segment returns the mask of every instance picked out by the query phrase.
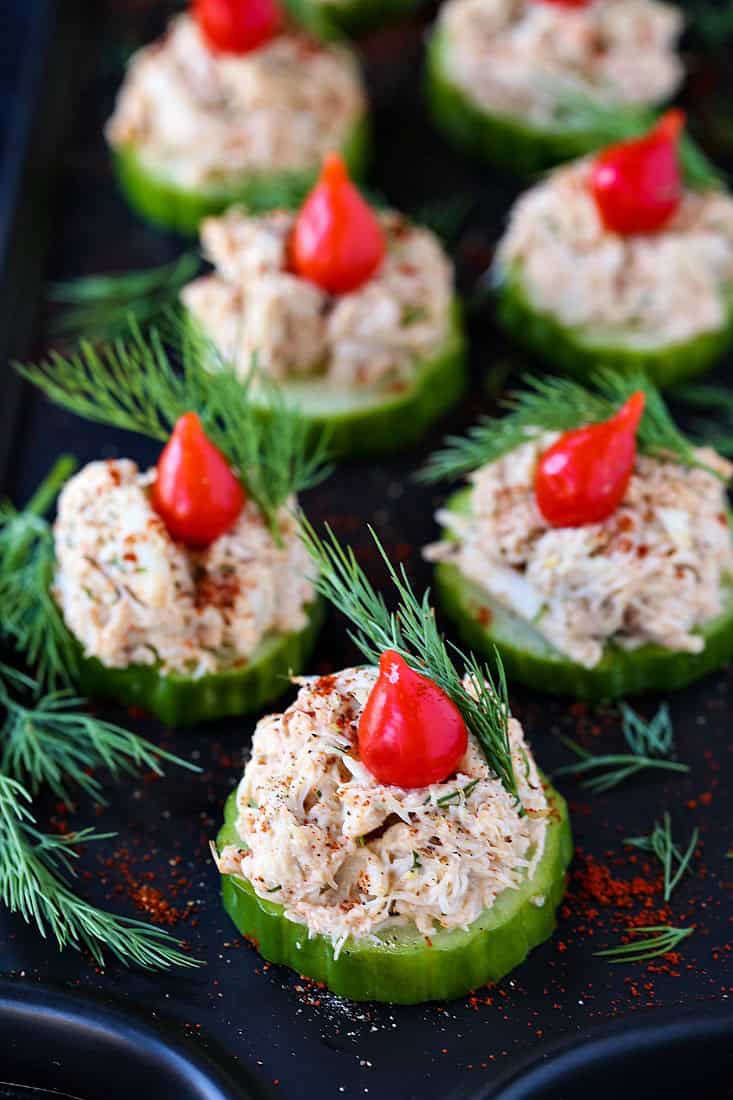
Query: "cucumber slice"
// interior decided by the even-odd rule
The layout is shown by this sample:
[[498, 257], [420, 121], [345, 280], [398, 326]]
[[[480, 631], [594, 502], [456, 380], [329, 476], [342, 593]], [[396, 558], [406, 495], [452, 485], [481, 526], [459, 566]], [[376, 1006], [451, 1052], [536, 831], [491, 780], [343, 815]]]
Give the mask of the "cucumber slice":
[[[230, 206], [239, 203], [256, 213], [279, 207], [295, 209], [301, 203], [316, 181], [320, 165], [314, 165], [310, 170], [243, 175], [196, 190], [181, 187], [165, 173], [164, 165], [158, 170], [145, 163], [132, 145], [113, 149], [113, 157], [120, 186], [131, 206], [146, 220], [158, 227], [189, 236], [196, 235], [200, 223], [204, 217], [221, 213]], [[356, 123], [341, 150], [352, 177], [358, 181], [365, 172], [368, 156], [369, 138], [367, 118], [362, 118]]]
[[126, 707], [136, 706], [154, 715], [167, 726], [182, 727], [209, 720], [255, 712], [282, 694], [289, 687], [289, 675], [301, 672], [308, 660], [324, 617], [323, 603], [319, 600], [309, 607], [307, 624], [301, 632], [267, 637], [247, 663], [195, 678], [178, 673], [162, 673], [157, 666], [133, 665], [126, 668], [109, 668], [95, 658], [79, 655], [79, 682], [82, 691], [91, 698], [111, 700]]
[[[280, 393], [300, 411], [309, 428], [311, 440], [314, 446], [326, 433], [330, 457], [334, 459], [370, 457], [405, 450], [419, 441], [433, 422], [458, 402], [467, 387], [468, 377], [461, 310], [457, 298], [452, 307], [448, 333], [442, 347], [418, 366], [412, 382], [399, 388], [382, 386], [364, 387], [360, 390], [338, 388], [322, 378], [296, 379], [279, 384]], [[266, 416], [268, 412], [267, 396], [253, 392], [252, 399]]]
[[432, 34], [427, 48], [426, 93], [433, 119], [441, 130], [458, 145], [473, 156], [499, 166], [513, 174], [532, 175], [558, 164], [587, 154], [607, 143], [607, 136], [601, 130], [573, 128], [543, 128], [515, 116], [491, 113], [476, 105], [451, 79], [447, 56], [449, 46], [444, 32], [438, 30]]
[[[550, 937], [555, 927], [555, 913], [565, 891], [565, 872], [572, 855], [572, 839], [566, 803], [549, 785], [546, 790], [553, 812], [548, 825], [544, 852], [531, 878], [515, 889], [506, 889], [468, 930], [438, 931], [429, 942], [413, 928], [400, 928], [380, 934], [378, 942], [349, 939], [336, 959], [331, 941], [321, 934], [310, 937], [305, 926], [286, 919], [282, 906], [259, 897], [249, 882], [241, 876], [224, 876], [222, 884], [223, 905], [241, 934], [248, 938], [266, 960], [288, 966], [298, 973], [325, 983], [332, 992], [357, 1001], [369, 1000], [406, 1004], [455, 998], [489, 982], [497, 981], [524, 960], [531, 949]], [[231, 795], [225, 807], [225, 823], [218, 837], [218, 846], [241, 843], [236, 828], [236, 794]]]
[[295, 21], [320, 39], [331, 39], [345, 36], [354, 36], [395, 23], [409, 16], [421, 6], [424, 0], [338, 0], [330, 3], [323, 0], [285, 0], [285, 7]]
[[[478, 585], [468, 579], [452, 563], [438, 563], [435, 573], [436, 588], [441, 605], [454, 622], [464, 643], [474, 651], [493, 658], [495, 646], [501, 657], [508, 679], [548, 693], [596, 702], [652, 691], [669, 691], [682, 688], [730, 662], [733, 657], [733, 577], [725, 581], [722, 613], [697, 631], [705, 638], [705, 648], [698, 654], [676, 652], [651, 643], [630, 652], [608, 642], [600, 662], [590, 670], [574, 662], [557, 650], [528, 623], [504, 608]], [[463, 514], [470, 513], [471, 489], [463, 489], [449, 499], [445, 507]]]
[[496, 314], [501, 325], [517, 344], [556, 368], [577, 375], [584, 375], [601, 366], [611, 367], [621, 371], [643, 369], [658, 387], [663, 388], [694, 378], [710, 370], [733, 342], [733, 287], [728, 295], [726, 324], [720, 329], [704, 332], [686, 341], [652, 347], [634, 343], [632, 335], [625, 342], [618, 334], [610, 335], [565, 325], [550, 313], [542, 311], [532, 305], [522, 284], [521, 273], [514, 264], [511, 269], [496, 272]]

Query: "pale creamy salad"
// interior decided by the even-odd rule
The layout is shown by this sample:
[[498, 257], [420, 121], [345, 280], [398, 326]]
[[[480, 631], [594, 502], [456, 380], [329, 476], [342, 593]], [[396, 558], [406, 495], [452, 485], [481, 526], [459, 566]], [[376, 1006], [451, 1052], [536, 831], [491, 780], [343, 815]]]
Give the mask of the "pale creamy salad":
[[518, 199], [512, 211], [508, 228], [497, 251], [496, 267], [498, 274], [516, 269], [529, 303], [538, 310], [550, 313], [564, 325], [591, 330], [593, 340], [601, 343], [610, 337], [638, 347], [677, 343], [726, 326], [733, 291], [733, 198], [722, 190], [685, 191], [679, 208], [663, 229], [655, 234], [624, 236], [606, 230], [588, 184], [592, 161], [583, 160], [557, 170]]
[[[436, 930], [466, 928], [506, 889], [516, 888], [532, 873], [543, 854], [548, 819], [551, 813], [534, 760], [517, 721], [510, 718], [509, 731], [521, 806], [489, 772], [486, 760], [473, 736], [454, 776], [429, 787], [409, 790], [381, 785], [358, 759], [357, 724], [377, 677], [376, 668], [347, 669], [333, 676], [300, 679], [298, 699], [283, 713], [262, 718], [254, 733], [251, 755], [237, 793], [239, 846], [227, 845], [217, 857], [221, 873], [245, 876], [260, 897], [282, 904], [288, 919], [306, 926], [310, 935], [327, 935], [338, 953], [348, 937], [367, 938], [399, 926], [413, 926], [428, 939]], [[540, 907], [547, 899], [537, 895], [532, 901]]]
[[282, 210], [252, 217], [236, 207], [221, 217], [205, 219], [201, 232], [204, 254], [216, 270], [183, 288], [182, 301], [225, 360], [233, 362], [244, 377], [256, 352], [259, 367], [279, 380], [319, 377], [339, 388], [382, 383], [401, 384], [410, 382], [420, 361], [437, 353], [449, 334], [453, 293], [453, 268], [435, 235], [390, 211], [379, 215], [387, 243], [386, 255], [374, 276], [355, 291], [334, 296], [289, 271], [288, 246], [296, 215]]
[[210, 51], [194, 19], [186, 13], [173, 19], [164, 37], [133, 55], [112, 116], [107, 126], [107, 137], [113, 148], [131, 148], [151, 171], [158, 172], [185, 189], [221, 185], [247, 174], [316, 170], [326, 153], [343, 147], [365, 110], [365, 96], [357, 64], [351, 52], [340, 46], [319, 44], [297, 33], [283, 33], [258, 49], [240, 56]]
[[[627, 491], [620, 507], [605, 521], [576, 527], [551, 527], [543, 517], [535, 501], [534, 482], [539, 457], [558, 437], [558, 433], [545, 433], [477, 470], [471, 477], [470, 515], [447, 510], [438, 511], [438, 521], [456, 537], [426, 548], [429, 560], [451, 562], [492, 600], [534, 627], [556, 650], [585, 667], [593, 668], [601, 659], [606, 641], [630, 650], [652, 641], [674, 651], [696, 653], [704, 649], [704, 637], [693, 632], [723, 611], [723, 583], [733, 572], [733, 545], [727, 513], [726, 484], [733, 473], [733, 466], [710, 449], [699, 449], [695, 455], [708, 469], [685, 467], [639, 454]], [[485, 609], [489, 630], [492, 611]]]
[[655, 0], [594, 0], [582, 8], [535, 0], [449, 0], [441, 9], [437, 27], [443, 35], [446, 75], [474, 103], [485, 112], [510, 116], [548, 128], [566, 128], [569, 122], [568, 107], [579, 94], [607, 104], [655, 104], [670, 98], [682, 80], [683, 69], [675, 47], [683, 26], [679, 9]]
[[279, 523], [282, 545], [278, 546], [255, 504], [248, 500], [235, 526], [204, 550], [194, 550], [174, 541], [152, 506], [149, 492], [156, 471], [140, 472], [132, 460], [92, 462], [71, 479], [61, 494], [54, 532], [57, 569], [53, 591], [69, 630], [81, 643], [87, 656], [97, 657], [107, 667], [122, 668], [135, 664], [160, 665], [162, 671], [198, 676], [248, 661], [267, 637], [302, 630], [307, 624], [306, 606], [314, 599], [308, 556], [299, 539], [291, 512], [283, 508]]

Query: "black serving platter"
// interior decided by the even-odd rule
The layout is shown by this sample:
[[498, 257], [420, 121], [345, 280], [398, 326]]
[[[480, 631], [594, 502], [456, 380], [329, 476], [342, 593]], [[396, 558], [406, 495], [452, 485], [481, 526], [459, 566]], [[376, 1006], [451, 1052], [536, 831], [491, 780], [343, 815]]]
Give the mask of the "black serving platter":
[[[292, 1098], [378, 1097], [382, 1100], [489, 1097], [574, 1097], [569, 1078], [549, 1076], [551, 1066], [572, 1064], [601, 1098], [605, 1069], [633, 1045], [628, 1074], [643, 1063], [654, 1070], [648, 1095], [674, 1094], [682, 1063], [705, 1076], [730, 1048], [730, 997], [733, 983], [730, 882], [732, 746], [730, 716], [733, 678], [730, 669], [670, 699], [679, 753], [691, 771], [669, 782], [660, 773], [596, 798], [566, 781], [579, 853], [556, 936], [499, 986], [462, 1001], [409, 1008], [347, 1004], [278, 968], [267, 967], [252, 948], [238, 939], [219, 905], [217, 875], [207, 854], [226, 796], [239, 777], [254, 723], [247, 720], [174, 734], [137, 715], [118, 716], [137, 730], [201, 764], [202, 776], [169, 769], [165, 778], [107, 785], [108, 806], [98, 811], [83, 800], [71, 816], [50, 799], [39, 799], [39, 818], [52, 827], [93, 825], [119, 835], [83, 853], [78, 888], [96, 902], [130, 915], [145, 916], [153, 897], [170, 905], [163, 916], [206, 965], [199, 970], [149, 975], [110, 964], [104, 971], [74, 952], [61, 953], [20, 921], [0, 911], [0, 970], [17, 992], [50, 1001], [59, 988], [94, 997], [97, 1008], [141, 1014], [191, 1049], [211, 1055], [244, 1088]], [[101, 133], [127, 53], [159, 31], [174, 3], [50, 0], [15, 5], [6, 0], [2, 69], [15, 77], [1, 84], [4, 151], [0, 181], [0, 489], [22, 504], [60, 451], [73, 451], [81, 462], [116, 454], [152, 462], [156, 449], [139, 438], [102, 430], [51, 407], [15, 379], [6, 362], [13, 357], [37, 356], [45, 349], [45, 279], [157, 265], [177, 255], [184, 245], [143, 225], [127, 210], [114, 185]], [[418, 24], [372, 38], [363, 48], [376, 108], [373, 186], [416, 217], [431, 215], [448, 233], [465, 296], [473, 296], [518, 185], [455, 155], [430, 129], [420, 99], [419, 67], [422, 29]], [[611, 966], [593, 952], [616, 941], [628, 911], [593, 897], [583, 873], [591, 856], [620, 880], [646, 874], [643, 863], [631, 864], [622, 838], [647, 832], [664, 809], [670, 810], [681, 836], [700, 826], [700, 858], [675, 895], [670, 922], [697, 926], [675, 966]], [[441, 437], [440, 430], [419, 451], [384, 463], [344, 466], [303, 501], [316, 524], [328, 519], [342, 538], [350, 540], [376, 583], [386, 579], [364, 529], [373, 523], [396, 561], [404, 561], [418, 587], [430, 582], [419, 548], [436, 536], [432, 515], [442, 492], [416, 486], [408, 479]], [[612, 750], [621, 744], [616, 711], [597, 712], [512, 689], [512, 703], [547, 771], [569, 761], [558, 732]], [[716, 158], [733, 165], [733, 137], [725, 103], [731, 55], [692, 43], [689, 105], [697, 133]], [[490, 405], [516, 363], [494, 330], [488, 307], [471, 312], [473, 383], [471, 396], [442, 429], [461, 430]], [[356, 661], [343, 624], [331, 616], [318, 647], [313, 669], [323, 672]], [[686, 1023], [674, 1032], [674, 1059], [655, 1029], [683, 1010]], [[722, 1014], [726, 1031], [707, 1049], [694, 1038]], [[620, 1032], [585, 1048], [581, 1043], [620, 1018]], [[521, 1091], [521, 1082], [562, 1082], [562, 1091]], [[68, 1050], [84, 1066], [86, 1054], [69, 1028]], [[131, 1088], [129, 1095], [159, 1096], [152, 1076], [149, 1090]], [[730, 361], [717, 372], [718, 381], [732, 378]], [[552, 1061], [558, 1043], [565, 1048], [565, 1063]], [[638, 704], [649, 715], [661, 699]], [[6, 1035], [0, 1026], [0, 1061]]]

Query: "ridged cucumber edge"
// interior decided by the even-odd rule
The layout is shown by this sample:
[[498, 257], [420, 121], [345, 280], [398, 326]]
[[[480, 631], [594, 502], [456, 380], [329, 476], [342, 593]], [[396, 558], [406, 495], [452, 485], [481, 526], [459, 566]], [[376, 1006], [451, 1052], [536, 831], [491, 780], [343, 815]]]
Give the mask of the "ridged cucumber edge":
[[79, 682], [82, 691], [92, 699], [113, 701], [126, 707], [135, 706], [155, 716], [167, 726], [178, 728], [206, 721], [256, 712], [283, 694], [289, 686], [289, 675], [301, 673], [309, 659], [325, 615], [324, 603], [319, 599], [307, 608], [308, 622], [302, 631], [272, 636], [264, 641], [247, 664], [196, 678], [175, 674], [162, 674], [157, 666], [133, 665], [123, 668], [109, 668], [95, 658], [83, 656], [79, 643]]
[[[311, 171], [244, 175], [225, 184], [194, 190], [179, 187], [162, 173], [157, 173], [143, 162], [132, 145], [112, 149], [112, 155], [120, 187], [132, 208], [142, 217], [155, 226], [186, 236], [196, 236], [202, 218], [219, 214], [234, 204], [242, 204], [254, 213], [267, 211], [278, 207], [294, 209], [301, 203], [316, 181], [320, 169], [316, 164]], [[366, 170], [369, 153], [369, 121], [364, 115], [354, 126], [341, 150], [353, 178], [361, 181]]]
[[[647, 644], [632, 652], [607, 643], [600, 663], [589, 669], [571, 660], [559, 652], [530, 625], [499, 605], [478, 585], [464, 577], [453, 563], [437, 564], [435, 571], [435, 588], [440, 605], [455, 624], [464, 645], [492, 660], [495, 647], [501, 658], [508, 679], [546, 693], [594, 702], [645, 693], [678, 690], [725, 665], [733, 658], [733, 577], [725, 583], [724, 612], [698, 631], [705, 639], [705, 648], [698, 654], [676, 652], [655, 644]], [[446, 508], [465, 514], [470, 510], [470, 489], [462, 489], [446, 501]]]
[[591, 130], [550, 130], [531, 125], [511, 116], [490, 113], [475, 105], [451, 79], [445, 59], [447, 47], [444, 31], [434, 31], [428, 43], [425, 86], [427, 99], [434, 121], [445, 134], [472, 156], [496, 165], [516, 175], [534, 175], [558, 164], [586, 155], [604, 144], [604, 136]]
[[726, 324], [720, 329], [702, 333], [685, 341], [653, 348], [639, 348], [598, 343], [587, 329], [566, 326], [550, 313], [542, 311], [532, 305], [522, 285], [520, 272], [515, 267], [506, 271], [497, 268], [495, 275], [497, 319], [507, 334], [520, 346], [544, 362], [570, 374], [582, 377], [600, 366], [611, 367], [620, 371], [642, 369], [660, 389], [698, 377], [710, 370], [733, 342], [733, 287], [728, 295]]
[[373, 29], [391, 25], [415, 11], [423, 4], [425, 0], [352, 0], [329, 3], [322, 0], [285, 0], [285, 6], [293, 20], [318, 38], [327, 40], [359, 35]]
[[[349, 939], [336, 959], [331, 941], [321, 934], [309, 938], [306, 927], [286, 919], [282, 906], [259, 897], [244, 877], [228, 875], [223, 877], [222, 896], [224, 907], [240, 933], [248, 939], [266, 960], [290, 967], [299, 974], [324, 983], [334, 993], [354, 1000], [409, 1004], [460, 997], [489, 982], [496, 982], [526, 959], [528, 952], [551, 936], [556, 925], [556, 911], [565, 892], [565, 872], [573, 853], [571, 829], [565, 800], [548, 784], [545, 791], [554, 811], [548, 824], [544, 852], [532, 877], [517, 888], [503, 891], [492, 906], [467, 930], [438, 931], [428, 941], [414, 930], [400, 929], [379, 943]], [[240, 844], [236, 828], [236, 791], [227, 800], [224, 824], [217, 841], [220, 850], [226, 843]], [[540, 905], [531, 899], [544, 899]]]

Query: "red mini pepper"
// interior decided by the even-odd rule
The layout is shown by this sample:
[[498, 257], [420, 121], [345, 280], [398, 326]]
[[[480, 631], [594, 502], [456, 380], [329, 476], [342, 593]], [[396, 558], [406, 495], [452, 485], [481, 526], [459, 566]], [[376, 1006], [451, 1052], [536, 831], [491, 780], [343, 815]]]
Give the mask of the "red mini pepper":
[[277, 0], [193, 0], [192, 11], [207, 44], [214, 51], [235, 54], [245, 54], [263, 46], [279, 32], [283, 24], [282, 13]]
[[361, 760], [380, 783], [407, 788], [417, 788], [443, 781], [455, 771], [467, 748], [468, 735], [465, 724], [458, 708], [432, 680], [412, 670], [399, 654], [390, 650], [381, 654], [378, 679], [370, 695], [360, 720], [358, 732], [358, 747]]
[[539, 510], [548, 523], [555, 527], [575, 527], [603, 521], [616, 510], [625, 495], [636, 459], [636, 432], [644, 410], [645, 396], [643, 391], [636, 391], [611, 419], [564, 433], [541, 457], [535, 479], [535, 494]]
[[357, 289], [373, 276], [382, 262], [385, 251], [384, 233], [374, 212], [350, 180], [344, 160], [334, 153], [325, 158], [319, 180], [300, 210], [293, 231], [290, 245], [291, 265], [296, 274], [333, 294], [347, 293]]
[[672, 109], [664, 115], [649, 133], [642, 137], [612, 145], [597, 157], [591, 171], [591, 190], [605, 227], [612, 232], [622, 235], [647, 234], [661, 231], [677, 210], [682, 197], [682, 183], [679, 162], [679, 141], [685, 119], [683, 112]]
[[191, 411], [178, 420], [157, 464], [157, 476], [152, 488], [152, 503], [173, 538], [193, 547], [206, 547], [231, 528], [241, 513], [246, 497], [240, 482], [233, 473], [225, 457], [206, 436], [198, 416]]

